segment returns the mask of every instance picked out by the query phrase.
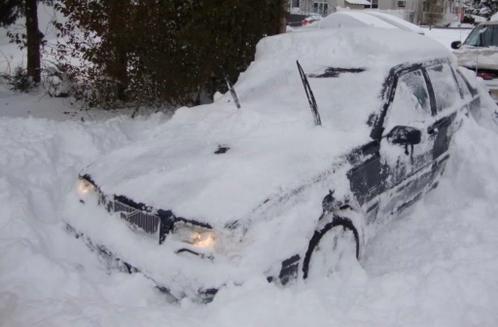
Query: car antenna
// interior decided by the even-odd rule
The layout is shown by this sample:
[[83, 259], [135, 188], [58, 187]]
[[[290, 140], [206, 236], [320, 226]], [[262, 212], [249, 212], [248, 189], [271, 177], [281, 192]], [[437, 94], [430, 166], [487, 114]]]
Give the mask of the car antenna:
[[229, 91], [237, 108], [238, 109], [242, 108], [241, 107], [239, 99], [237, 94], [235, 90], [230, 82], [227, 75], [226, 77], [225, 75], [225, 81]]
[[318, 107], [314, 96], [313, 93], [303, 69], [298, 60], [296, 60], [296, 62], [300, 75], [306, 94], [314, 119], [314, 122], [316, 126], [321, 126], [321, 120], [320, 115], [318, 111]]

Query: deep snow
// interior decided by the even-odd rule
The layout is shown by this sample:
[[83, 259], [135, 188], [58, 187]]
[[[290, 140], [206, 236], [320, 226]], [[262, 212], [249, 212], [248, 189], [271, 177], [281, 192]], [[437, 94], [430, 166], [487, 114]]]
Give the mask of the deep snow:
[[[309, 326], [496, 326], [498, 322], [498, 225], [497, 215], [498, 177], [498, 131], [490, 121], [491, 112], [487, 111], [480, 125], [471, 119], [467, 120], [456, 138], [448, 169], [438, 188], [399, 219], [386, 227], [371, 241], [361, 265], [352, 266], [349, 272], [311, 283], [300, 282], [283, 289], [266, 283], [262, 276], [256, 276], [241, 286], [231, 286], [221, 290], [213, 302], [207, 306], [195, 304], [186, 299], [178, 304], [169, 302], [165, 296], [154, 289], [152, 283], [139, 274], [130, 275], [109, 269], [79, 241], [64, 231], [62, 207], [66, 194], [74, 191], [75, 178], [82, 167], [112, 150], [142, 139], [153, 137], [168, 118], [161, 114], [132, 120], [123, 116], [94, 122], [62, 121], [21, 117], [5, 117], [4, 111], [14, 112], [18, 106], [34, 111], [39, 107], [52, 116], [52, 100], [34, 96], [13, 97], [9, 91], [1, 90], [0, 97], [3, 106], [0, 124], [0, 326], [247, 326]], [[12, 97], [6, 106], [5, 97]]]
[[193, 304], [186, 300], [179, 304], [170, 304], [164, 296], [153, 288], [151, 282], [141, 276], [106, 270], [105, 265], [79, 241], [66, 233], [62, 226], [61, 200], [67, 192], [73, 191], [75, 177], [80, 167], [114, 148], [143, 137], [165, 121], [163, 116], [157, 115], [146, 119], [131, 120], [120, 118], [94, 123], [60, 122], [39, 119], [1, 118], [0, 123], [0, 186], [0, 249], [0, 321], [2, 326], [108, 326], [112, 325], [223, 326], [327, 325], [350, 326], [495, 326], [498, 322], [498, 224], [496, 217], [498, 189], [498, 161], [494, 154], [498, 144], [497, 132], [485, 128], [468, 119], [455, 141], [449, 168], [439, 187], [403, 217], [385, 228], [370, 244], [361, 266], [353, 267], [351, 273], [325, 279], [315, 284], [301, 282], [284, 289], [266, 283], [260, 275], [241, 286], [233, 286], [222, 290], [212, 303], [206, 306]]

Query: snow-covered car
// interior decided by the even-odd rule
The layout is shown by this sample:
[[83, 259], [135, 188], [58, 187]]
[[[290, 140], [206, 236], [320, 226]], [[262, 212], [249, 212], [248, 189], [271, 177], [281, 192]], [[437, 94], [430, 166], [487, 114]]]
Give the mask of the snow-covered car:
[[242, 108], [237, 109], [229, 94], [218, 97], [213, 104], [180, 109], [160, 128], [149, 131], [147, 138], [110, 153], [81, 171], [77, 197], [72, 194], [67, 202], [67, 227], [92, 247], [132, 272], [139, 271], [176, 297], [202, 297], [208, 301], [223, 285], [236, 285], [258, 277], [283, 285], [292, 280], [317, 278], [328, 274], [347, 258], [361, 258], [368, 242], [377, 230], [436, 186], [449, 157], [448, 147], [466, 112], [475, 109], [480, 101], [475, 89], [458, 69], [451, 53], [438, 43], [416, 33], [369, 28], [354, 28], [332, 33], [328, 29], [266, 37], [258, 44], [255, 60], [235, 85]]
[[454, 52], [458, 59], [458, 63], [463, 66], [475, 71], [478, 76], [482, 78], [489, 89], [490, 94], [494, 101], [498, 104], [498, 20], [481, 23], [475, 27], [463, 43], [456, 41], [452, 42], [451, 47], [456, 50]]
[[313, 15], [308, 16], [304, 18], [301, 22], [301, 26], [306, 26], [316, 22], [322, 20], [323, 17], [321, 15], [317, 14], [313, 14]]
[[400, 29], [406, 31], [410, 31], [418, 34], [425, 35], [424, 30], [418, 26], [393, 15], [387, 14], [373, 10], [368, 9], [364, 10], [342, 10], [329, 15], [320, 21], [311, 26], [323, 29], [332, 28], [344, 28], [367, 27], [372, 27], [390, 29]]

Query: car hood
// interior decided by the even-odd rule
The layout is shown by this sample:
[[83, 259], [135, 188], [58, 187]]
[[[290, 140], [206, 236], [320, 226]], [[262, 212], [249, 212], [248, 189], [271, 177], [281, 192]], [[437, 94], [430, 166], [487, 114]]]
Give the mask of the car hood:
[[483, 69], [489, 69], [498, 70], [498, 47], [483, 48], [485, 47], [473, 47], [464, 45], [459, 49], [454, 52], [458, 60], [458, 64], [466, 67], [473, 68], [477, 67]]
[[174, 118], [151, 138], [117, 150], [85, 169], [83, 174], [89, 174], [104, 194], [124, 195], [134, 201], [144, 203], [157, 209], [172, 210], [177, 216], [194, 219], [214, 225], [222, 225], [232, 220], [244, 218], [255, 208], [273, 196], [290, 191], [312, 181], [318, 176], [332, 167], [333, 163], [341, 160], [341, 154], [346, 153], [356, 145], [360, 145], [368, 136], [346, 130], [332, 132], [328, 129], [313, 126], [305, 107], [303, 116], [300, 120], [270, 121], [247, 109], [238, 111], [230, 105], [217, 108], [219, 116], [207, 114], [210, 106], [193, 109], [182, 109], [176, 113]]

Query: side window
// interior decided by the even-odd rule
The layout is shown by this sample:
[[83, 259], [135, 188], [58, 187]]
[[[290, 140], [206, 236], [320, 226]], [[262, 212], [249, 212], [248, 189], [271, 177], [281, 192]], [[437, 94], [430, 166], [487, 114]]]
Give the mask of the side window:
[[427, 69], [428, 74], [430, 78], [434, 91], [436, 100], [437, 110], [440, 111], [444, 109], [452, 107], [457, 101], [459, 97], [459, 93], [453, 74], [449, 65], [447, 64], [438, 64], [440, 65], [433, 66]]
[[424, 77], [420, 70], [416, 70], [402, 75], [399, 77], [393, 101], [389, 109], [384, 126], [387, 134], [394, 126], [414, 126], [415, 123], [422, 123], [428, 119], [431, 115], [430, 101]]
[[459, 86], [462, 91], [463, 95], [464, 98], [467, 99], [470, 97], [472, 97], [472, 93], [471, 93], [467, 84], [459, 71], [456, 72], [457, 82]]

